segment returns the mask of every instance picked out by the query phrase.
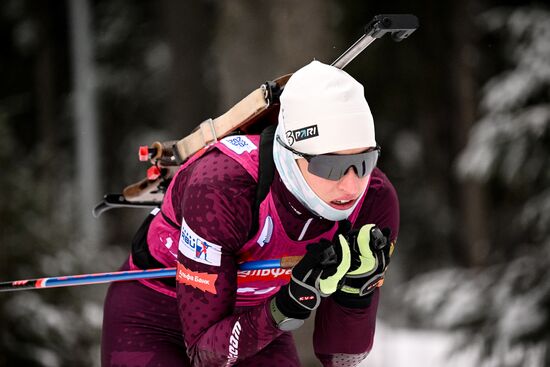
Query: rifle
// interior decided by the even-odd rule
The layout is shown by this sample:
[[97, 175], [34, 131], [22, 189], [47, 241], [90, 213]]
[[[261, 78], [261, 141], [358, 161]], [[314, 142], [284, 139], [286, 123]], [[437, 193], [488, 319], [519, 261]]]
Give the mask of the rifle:
[[[160, 205], [167, 188], [178, 166], [184, 163], [191, 156], [197, 154], [203, 154], [212, 144], [234, 132], [249, 134], [260, 133], [266, 126], [276, 123], [279, 107], [279, 97], [292, 74], [287, 74], [271, 81], [267, 81], [235, 105], [222, 115], [214, 119], [209, 118], [198, 125], [191, 134], [177, 141], [155, 142], [149, 146], [142, 146], [139, 150], [139, 161], [149, 161], [152, 165], [147, 171], [146, 178], [123, 189], [121, 194], [106, 194], [103, 199], [93, 210], [93, 215], [97, 217], [107, 210], [122, 207], [155, 207]], [[417, 29], [419, 25], [417, 17], [411, 14], [384, 14], [375, 16], [366, 26], [364, 34], [330, 65], [342, 69], [374, 41], [389, 33], [395, 41], [401, 41], [405, 39]]]

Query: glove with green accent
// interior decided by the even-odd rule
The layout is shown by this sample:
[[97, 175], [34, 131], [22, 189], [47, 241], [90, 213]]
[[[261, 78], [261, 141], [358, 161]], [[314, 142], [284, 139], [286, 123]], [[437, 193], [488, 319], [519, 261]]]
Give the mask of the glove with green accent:
[[334, 299], [340, 304], [347, 307], [356, 308], [363, 308], [369, 306], [372, 293], [377, 286], [381, 286], [383, 282], [385, 272], [390, 261], [390, 256], [393, 251], [393, 244], [389, 241], [390, 231], [389, 227], [381, 230], [375, 224], [367, 224], [356, 230], [349, 232], [347, 238], [350, 245], [352, 259], [350, 269], [346, 274], [344, 279], [344, 283], [340, 290], [333, 295]]
[[332, 294], [342, 287], [345, 274], [349, 271], [351, 264], [351, 253], [349, 243], [343, 234], [348, 233], [351, 227], [351, 223], [347, 220], [339, 221], [339, 228], [332, 242], [332, 245], [336, 254], [336, 261], [330, 265], [324, 268], [322, 273], [316, 283], [316, 289], [318, 289], [322, 297], [326, 297]]
[[[343, 235], [337, 233], [333, 241], [323, 240], [317, 243], [309, 244], [305, 255], [293, 269], [290, 282], [284, 286], [280, 290], [271, 301], [270, 307], [273, 318], [282, 330], [281, 322], [290, 319], [298, 319], [303, 320], [308, 318], [313, 310], [319, 306], [322, 297], [326, 297], [336, 292], [342, 284], [342, 280], [349, 269], [351, 261], [351, 255], [348, 243]], [[344, 234], [349, 228], [349, 222], [340, 225], [339, 230], [345, 229]]]

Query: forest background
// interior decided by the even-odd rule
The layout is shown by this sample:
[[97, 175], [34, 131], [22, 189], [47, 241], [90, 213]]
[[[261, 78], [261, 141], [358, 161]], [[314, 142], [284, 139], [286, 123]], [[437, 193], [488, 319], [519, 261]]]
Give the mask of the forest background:
[[[260, 84], [296, 70], [314, 59], [330, 63], [361, 35], [364, 25], [377, 13], [412, 13], [419, 17], [420, 27], [407, 41], [378, 40], [345, 69], [363, 84], [375, 119], [378, 142], [384, 150], [379, 165], [395, 185], [400, 199], [401, 226], [397, 250], [392, 260], [379, 311], [379, 333], [387, 336], [376, 341], [369, 366], [413, 366], [412, 356], [439, 349], [449, 366], [550, 366], [550, 9], [541, 2], [512, 0], [393, 2], [314, 0], [295, 1], [207, 0], [179, 1], [82, 0], [62, 1], [4, 0], [0, 7], [0, 281], [115, 270], [125, 260], [133, 234], [148, 211], [122, 208], [93, 219], [90, 211], [106, 192], [116, 192], [145, 176], [146, 165], [137, 161], [137, 148], [157, 140], [181, 139], [206, 118], [219, 116]], [[0, 294], [0, 366], [98, 366], [104, 285]], [[296, 334], [305, 366], [316, 366], [311, 350], [310, 325]]]

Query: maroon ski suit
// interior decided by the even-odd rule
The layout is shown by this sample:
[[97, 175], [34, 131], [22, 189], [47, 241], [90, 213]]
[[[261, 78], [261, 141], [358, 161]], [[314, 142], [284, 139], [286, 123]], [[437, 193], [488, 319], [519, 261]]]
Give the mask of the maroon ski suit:
[[[335, 223], [313, 215], [289, 192], [276, 173], [268, 196], [262, 203], [258, 232], [250, 236], [253, 218], [257, 179], [257, 137], [243, 137], [229, 144], [220, 142], [199, 158], [184, 165], [172, 181], [160, 213], [153, 218], [147, 234], [148, 249], [154, 258], [167, 267], [178, 266], [178, 280], [175, 288], [158, 281], [123, 282], [112, 284], [106, 297], [102, 345], [102, 366], [299, 366], [299, 360], [291, 333], [280, 331], [273, 321], [267, 306], [269, 300], [288, 279], [288, 272], [238, 273], [238, 264], [263, 257], [264, 253], [286, 246], [288, 254], [305, 254], [305, 244], [334, 233]], [[316, 313], [313, 340], [316, 355], [324, 366], [354, 366], [364, 359], [372, 347], [379, 293], [377, 288], [368, 307], [360, 308], [344, 308], [330, 297], [324, 298]], [[392, 242], [396, 240], [399, 226], [399, 212], [397, 195], [391, 183], [378, 168], [371, 175], [369, 185], [360, 205], [356, 208], [354, 228], [370, 223], [391, 229]], [[124, 268], [136, 268], [131, 256]], [[291, 245], [280, 242], [283, 235]]]

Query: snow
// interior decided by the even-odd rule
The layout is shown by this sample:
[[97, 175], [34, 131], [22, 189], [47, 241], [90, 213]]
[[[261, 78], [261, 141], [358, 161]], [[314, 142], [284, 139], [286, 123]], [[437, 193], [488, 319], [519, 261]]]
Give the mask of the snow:
[[457, 171], [459, 176], [486, 182], [492, 177], [499, 177], [506, 184], [516, 184], [520, 181], [528, 183], [540, 181], [540, 173], [549, 165], [544, 146], [544, 137], [550, 126], [550, 106], [548, 102], [548, 86], [550, 82], [550, 19], [548, 11], [535, 6], [513, 9], [498, 8], [487, 12], [480, 18], [487, 28], [494, 32], [498, 31], [506, 37], [507, 45], [504, 55], [510, 63], [509, 69], [495, 75], [485, 84], [481, 97], [480, 107], [483, 114], [470, 133], [469, 142], [457, 161]]
[[538, 231], [542, 233], [548, 227], [548, 223], [550, 223], [550, 188], [540, 194], [533, 197], [527, 202], [521, 214], [521, 221], [524, 226], [530, 223], [534, 223]]
[[394, 328], [383, 322], [378, 321], [373, 349], [367, 358], [360, 365], [360, 367], [424, 367], [428, 366], [447, 367], [459, 367], [475, 366], [476, 355], [474, 350], [468, 350], [459, 354], [452, 354], [453, 347], [457, 341], [453, 334], [446, 332], [427, 330], [418, 330], [402, 328]]
[[484, 89], [485, 95], [481, 103], [484, 109], [488, 111], [498, 112], [513, 109], [523, 105], [533, 90], [540, 86], [540, 82], [530, 70], [518, 70], [501, 76], [490, 81]]
[[395, 141], [393, 145], [393, 153], [397, 158], [402, 167], [408, 170], [412, 170], [420, 162], [422, 154], [422, 144], [420, 138], [417, 133], [409, 130], [401, 131], [396, 133]]
[[500, 367], [507, 366], [540, 367], [544, 366], [544, 359], [549, 350], [544, 344], [538, 344], [527, 346], [511, 345], [505, 342], [497, 345], [498, 352], [484, 362], [480, 362], [482, 340], [478, 338], [478, 343], [474, 343], [470, 346], [461, 348], [457, 352], [457, 346], [460, 342], [460, 336], [456, 333], [431, 330], [422, 330], [406, 328], [397, 328], [379, 320], [377, 324], [377, 330], [375, 336], [374, 346], [368, 357], [358, 367], [424, 367], [428, 366], [445, 367]]
[[410, 322], [423, 327], [423, 331], [403, 328], [392, 328], [379, 321], [375, 344], [369, 366], [415, 366], [421, 364], [439, 366], [522, 367], [526, 366], [543, 367], [550, 353], [546, 326], [550, 321], [547, 302], [550, 291], [550, 274], [547, 270], [550, 257], [550, 240], [538, 249], [532, 249], [523, 256], [509, 259], [505, 262], [482, 269], [447, 268], [416, 276], [404, 285], [402, 305], [403, 315], [409, 315]]
[[46, 367], [56, 367], [61, 366], [61, 362], [59, 356], [52, 351], [44, 348], [34, 347], [30, 349], [30, 355], [37, 363], [39, 365]]

